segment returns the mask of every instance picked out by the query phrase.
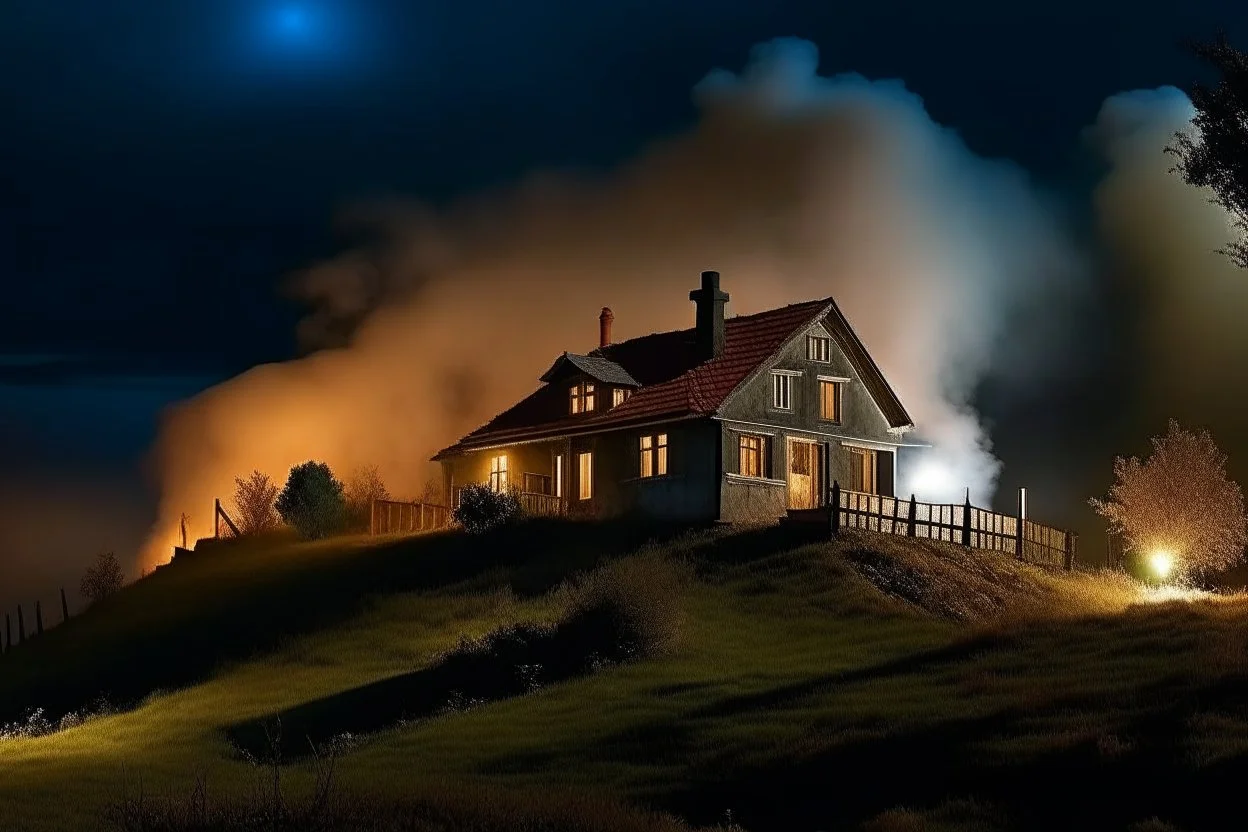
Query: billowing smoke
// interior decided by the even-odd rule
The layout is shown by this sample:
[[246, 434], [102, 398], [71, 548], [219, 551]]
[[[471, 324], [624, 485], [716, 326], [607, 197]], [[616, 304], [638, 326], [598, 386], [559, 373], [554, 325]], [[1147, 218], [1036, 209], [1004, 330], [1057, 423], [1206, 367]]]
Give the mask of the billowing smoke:
[[1229, 213], [1209, 200], [1212, 194], [1189, 186], [1172, 170], [1177, 160], [1164, 152], [1177, 131], [1191, 131], [1192, 104], [1180, 90], [1166, 88], [1117, 94], [1106, 101], [1088, 135], [1110, 164], [1110, 171], [1094, 195], [1101, 235], [1112, 252], [1118, 277], [1135, 292], [1139, 312], [1135, 375], [1140, 381], [1142, 424], [1136, 425], [1136, 451], [1147, 450], [1142, 437], [1164, 432], [1167, 418], [1174, 417], [1189, 426], [1206, 426], [1230, 456], [1230, 471], [1243, 482], [1248, 472], [1248, 417], [1241, 381], [1248, 357], [1248, 331], [1243, 318], [1248, 306], [1248, 275], [1219, 252], [1236, 236]]
[[693, 91], [701, 117], [690, 130], [649, 147], [632, 162], [597, 179], [543, 173], [495, 193], [440, 211], [400, 202], [368, 206], [350, 216], [371, 242], [298, 277], [297, 290], [315, 308], [301, 332], [311, 345], [335, 345], [295, 362], [259, 367], [190, 401], [171, 414], [156, 453], [163, 489], [160, 517], [146, 556], [164, 560], [181, 512], [191, 513], [195, 533], [208, 533], [212, 498], [231, 493], [233, 477], [259, 467], [279, 480], [293, 463], [319, 457], [339, 470], [374, 462], [397, 493], [416, 493], [429, 474], [428, 456], [537, 386], [536, 377], [560, 351], [595, 347], [599, 307], [613, 307], [617, 339], [692, 325], [687, 294], [702, 269], [718, 268], [732, 297], [728, 313], [747, 313], [805, 299], [834, 295], [916, 419], [939, 464], [903, 486], [931, 499], [990, 498], [999, 468], [968, 399], [995, 359], [1039, 356], [1024, 328], [1011, 334], [1012, 353], [998, 350], [1008, 316], [1076, 275], [1076, 263], [1044, 204], [1016, 166], [976, 158], [955, 134], [932, 122], [919, 99], [897, 82], [872, 82], [857, 76], [819, 77], [813, 44], [783, 39], [759, 47], [742, 73], [712, 72]]

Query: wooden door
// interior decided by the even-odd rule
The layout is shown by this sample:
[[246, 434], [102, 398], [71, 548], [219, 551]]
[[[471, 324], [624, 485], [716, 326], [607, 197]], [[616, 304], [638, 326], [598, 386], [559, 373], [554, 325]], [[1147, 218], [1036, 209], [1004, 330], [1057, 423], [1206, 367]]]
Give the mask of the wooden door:
[[818, 447], [816, 443], [803, 440], [790, 439], [788, 445], [788, 508], [805, 509], [818, 507], [819, 468], [818, 459]]

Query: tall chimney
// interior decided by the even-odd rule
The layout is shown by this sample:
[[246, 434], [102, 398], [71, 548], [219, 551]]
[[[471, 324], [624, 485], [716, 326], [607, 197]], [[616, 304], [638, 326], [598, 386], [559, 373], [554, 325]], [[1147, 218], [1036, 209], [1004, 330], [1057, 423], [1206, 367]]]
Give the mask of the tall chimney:
[[701, 289], [691, 291], [689, 297], [696, 305], [696, 331], [695, 338], [698, 356], [704, 361], [718, 357], [723, 354], [725, 339], [725, 305], [729, 299], [729, 295], [719, 290], [719, 273], [715, 271], [704, 271], [701, 275]]
[[601, 311], [599, 320], [600, 324], [600, 348], [605, 348], [611, 344], [611, 329], [614, 316], [612, 310], [608, 307], [603, 307]]

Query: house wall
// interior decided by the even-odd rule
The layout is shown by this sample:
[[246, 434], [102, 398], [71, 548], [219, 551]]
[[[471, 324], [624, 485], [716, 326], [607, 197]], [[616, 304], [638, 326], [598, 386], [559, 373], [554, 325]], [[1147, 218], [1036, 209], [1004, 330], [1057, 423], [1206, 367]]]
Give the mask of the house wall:
[[[513, 484], [523, 485], [523, 471], [554, 476], [555, 455], [564, 456], [564, 494], [570, 514], [609, 517], [636, 512], [655, 517], [696, 521], [714, 519], [718, 513], [718, 474], [719, 424], [710, 420], [693, 420], [585, 435], [538, 443], [501, 447], [444, 460], [444, 477], [454, 477], [454, 487], [487, 482], [491, 457], [506, 453]], [[640, 478], [640, 436], [668, 434], [668, 473], [663, 476]], [[579, 453], [593, 453], [593, 487], [590, 501], [579, 500]]]
[[[875, 449], [878, 455], [878, 490], [884, 494], [893, 494], [895, 449], [900, 443], [845, 355], [831, 341], [829, 363], [807, 360], [807, 334], [828, 334], [818, 325], [793, 337], [769, 364], [764, 365], [727, 400], [721, 410], [721, 435], [724, 478], [721, 503], [721, 519], [737, 522], [756, 522], [783, 516], [788, 504], [787, 478], [790, 437], [811, 440], [821, 444], [822, 489], [828, 489], [835, 478], [846, 488], [852, 481], [852, 457], [847, 445], [857, 444]], [[769, 444], [768, 467], [764, 479], [739, 478], [739, 445], [741, 432], [766, 436]], [[818, 384], [819, 375], [847, 379], [842, 388], [841, 417], [839, 423], [821, 420]], [[780, 410], [773, 407], [772, 369], [792, 371], [791, 410]]]

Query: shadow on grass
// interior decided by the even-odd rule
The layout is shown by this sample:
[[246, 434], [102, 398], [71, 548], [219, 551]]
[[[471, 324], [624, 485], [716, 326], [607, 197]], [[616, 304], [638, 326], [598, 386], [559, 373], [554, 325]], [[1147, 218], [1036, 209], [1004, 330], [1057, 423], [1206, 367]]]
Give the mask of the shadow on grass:
[[188, 685], [207, 677], [222, 664], [272, 650], [293, 636], [332, 626], [360, 612], [374, 598], [397, 592], [432, 591], [479, 577], [524, 597], [545, 593], [570, 574], [591, 569], [651, 541], [667, 541], [686, 527], [621, 521], [597, 523], [537, 519], [477, 537], [447, 533], [378, 542], [358, 538], [275, 550], [242, 542], [214, 547], [165, 568], [0, 658], [0, 724], [17, 720], [29, 709], [41, 707], [52, 720], [102, 696], [117, 707], [129, 707], [154, 690]]

